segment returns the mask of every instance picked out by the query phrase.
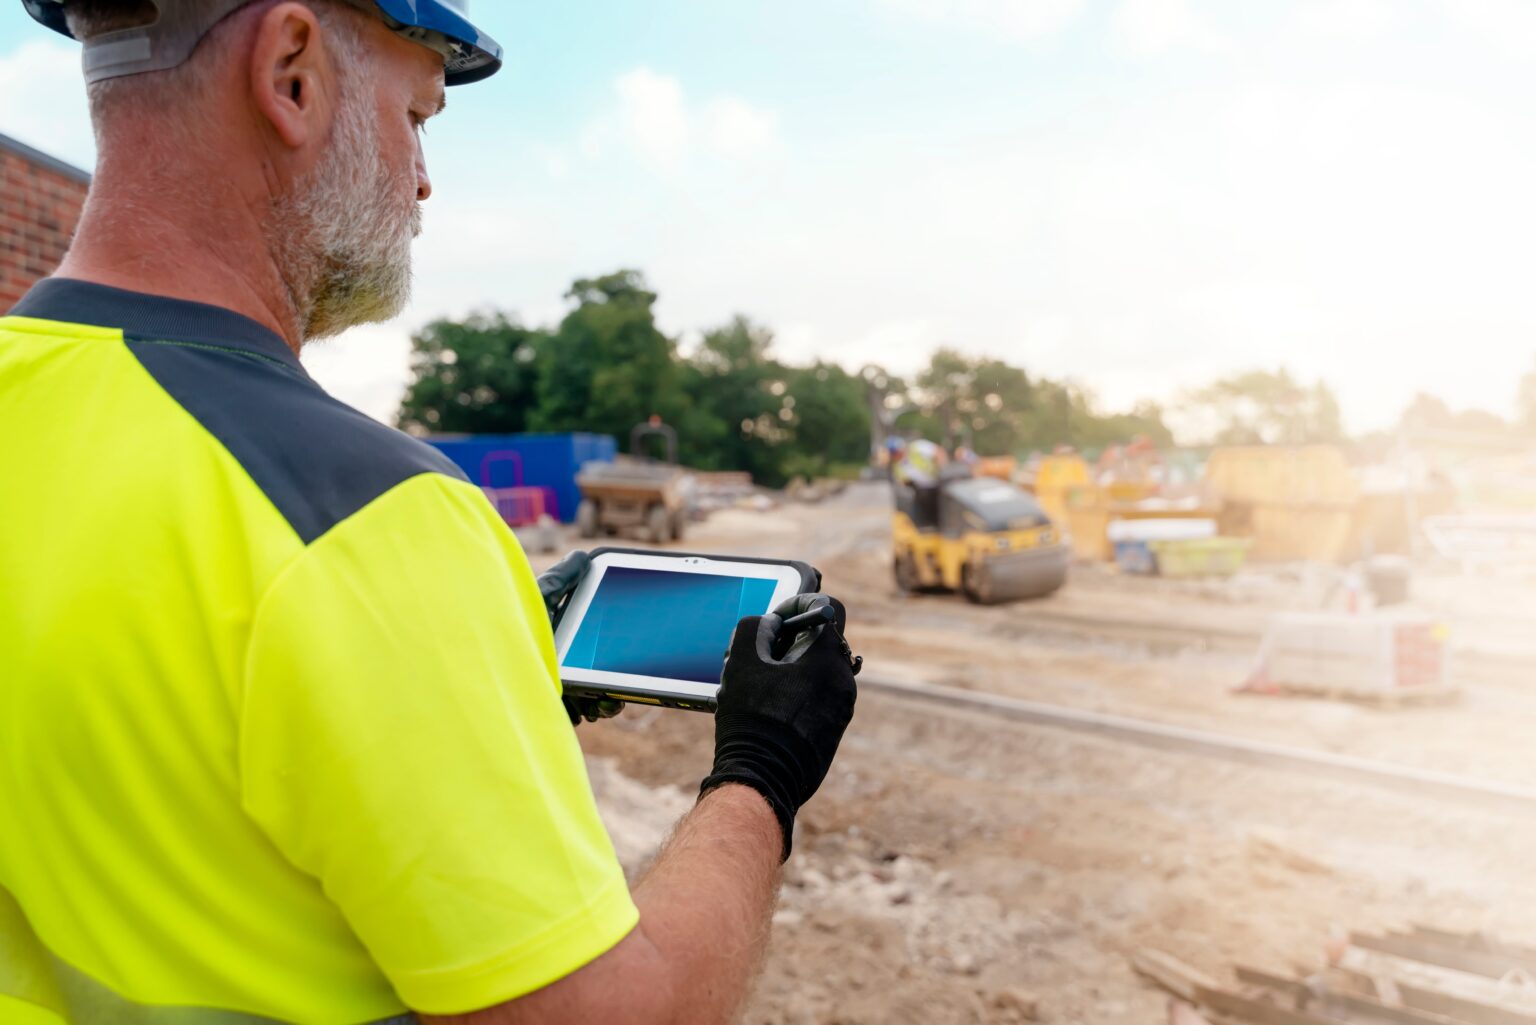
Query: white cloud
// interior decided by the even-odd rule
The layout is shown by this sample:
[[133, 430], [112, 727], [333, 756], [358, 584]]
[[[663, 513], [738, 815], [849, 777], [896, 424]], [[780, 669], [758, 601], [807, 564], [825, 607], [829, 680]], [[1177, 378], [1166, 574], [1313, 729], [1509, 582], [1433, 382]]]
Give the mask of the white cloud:
[[791, 324], [776, 333], [775, 350], [780, 357], [798, 362], [821, 360], [834, 361], [851, 370], [856, 370], [867, 364], [877, 364], [896, 374], [914, 374], [926, 364], [926, 356], [943, 342], [936, 326], [924, 319], [884, 321], [871, 326], [856, 335], [833, 338], [822, 328], [807, 323]]
[[615, 84], [619, 102], [619, 116], [627, 139], [643, 156], [661, 167], [671, 167], [681, 160], [690, 142], [690, 119], [685, 107], [682, 86], [676, 78], [642, 67], [620, 76]]
[[1521, 58], [1536, 57], [1536, 5], [1526, 0], [1440, 0], [1440, 8], [1448, 21], [1506, 55]]
[[95, 150], [89, 120], [78, 45], [42, 38], [29, 40], [7, 54], [0, 55], [0, 131], [51, 155], [89, 171], [95, 164]]
[[678, 78], [642, 66], [618, 77], [614, 84], [618, 110], [588, 126], [580, 140], [579, 149], [589, 160], [601, 157], [619, 140], [654, 169], [672, 174], [700, 154], [734, 162], [749, 160], [780, 148], [779, 113], [732, 95], [717, 95], [700, 103], [690, 100]]
[[532, 156], [541, 163], [547, 176], [553, 180], [562, 180], [568, 175], [570, 168], [570, 159], [564, 147], [541, 144], [534, 144], [531, 148]]
[[734, 159], [746, 159], [774, 149], [778, 144], [778, 117], [775, 112], [756, 107], [736, 97], [723, 96], [710, 101], [702, 112], [704, 138], [710, 149], [722, 156]]
[[1389, 0], [1306, 0], [1296, 8], [1298, 22], [1303, 30], [1317, 35], [1357, 39], [1378, 36], [1397, 24], [1398, 12]]
[[1083, 0], [878, 0], [884, 7], [896, 13], [946, 25], [999, 32], [1015, 40], [1029, 42], [1050, 36], [1062, 29], [1076, 17], [1084, 7]]
[[[1081, 380], [1114, 408], [1144, 397], [1168, 398], [1234, 370], [1285, 365], [1307, 381], [1322, 377], [1339, 389], [1352, 428], [1390, 424], [1418, 389], [1439, 393], [1454, 405], [1507, 411], [1536, 343], [1536, 308], [1526, 301], [1536, 262], [1526, 240], [1536, 236], [1536, 143], [1523, 131], [1525, 98], [1491, 102], [1481, 91], [1451, 92], [1432, 82], [1321, 78], [1274, 80], [1235, 61], [1221, 64], [1230, 87], [1143, 102], [1140, 96], [1118, 102], [1085, 133], [1073, 126], [967, 140], [941, 149], [882, 149], [847, 163], [811, 160], [791, 203], [758, 211], [731, 211], [708, 230], [679, 226], [654, 258], [645, 259], [674, 323], [713, 323], [738, 305], [776, 327], [785, 358], [827, 357], [853, 367], [874, 359], [900, 372], [918, 365], [937, 343], [1008, 358], [1038, 373]], [[752, 239], [727, 261], [703, 261], [689, 251], [719, 234]]]
[[1117, 48], [1134, 56], [1154, 56], [1175, 50], [1192, 50], [1210, 53], [1225, 53], [1231, 51], [1233, 43], [1208, 25], [1194, 11], [1187, 0], [1123, 0], [1112, 16], [1110, 27], [1111, 40]]

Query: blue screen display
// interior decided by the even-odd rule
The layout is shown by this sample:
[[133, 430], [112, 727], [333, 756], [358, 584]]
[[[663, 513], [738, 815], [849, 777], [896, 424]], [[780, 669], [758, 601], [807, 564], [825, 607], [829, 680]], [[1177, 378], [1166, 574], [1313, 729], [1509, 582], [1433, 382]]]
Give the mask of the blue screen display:
[[767, 613], [776, 585], [773, 580], [667, 571], [614, 566], [607, 569], [563, 661], [564, 666], [715, 684], [719, 683], [725, 653], [739, 618]]

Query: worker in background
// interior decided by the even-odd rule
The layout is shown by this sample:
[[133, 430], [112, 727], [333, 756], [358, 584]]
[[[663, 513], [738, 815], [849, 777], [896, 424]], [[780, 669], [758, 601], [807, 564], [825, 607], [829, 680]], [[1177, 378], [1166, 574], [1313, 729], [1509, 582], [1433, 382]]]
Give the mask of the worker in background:
[[893, 479], [898, 486], [910, 489], [912, 517], [918, 529], [935, 529], [938, 525], [938, 499], [943, 468], [948, 459], [942, 446], [925, 439], [918, 439], [906, 444], [894, 464]]
[[947, 463], [947, 456], [942, 446], [925, 439], [917, 439], [905, 445], [895, 463], [895, 479], [900, 483], [911, 486], [926, 487], [936, 485], [940, 479], [942, 468]]
[[894, 480], [895, 472], [906, 446], [906, 439], [893, 435], [886, 438], [879, 454], [879, 465], [886, 470], [889, 476]]
[[715, 761], [697, 802], [647, 876], [631, 891], [603, 829], [562, 701], [546, 605], [580, 578], [580, 559], [542, 593], [514, 539], [484, 497], [435, 451], [329, 398], [297, 358], [306, 342], [398, 314], [408, 295], [411, 243], [430, 190], [421, 127], [444, 107], [444, 88], [491, 75], [502, 51], [447, 0], [22, 0], [35, 19], [81, 40], [99, 162], [78, 232], [63, 265], [0, 320], [0, 478], [18, 499], [0, 505], [0, 1022], [158, 1025], [407, 1022], [725, 1023], [740, 1004], [762, 951], [796, 812], [822, 782], [853, 709], [853, 671], [830, 627], [780, 661], [760, 638], [776, 620], [744, 620], [731, 644], [720, 694]]

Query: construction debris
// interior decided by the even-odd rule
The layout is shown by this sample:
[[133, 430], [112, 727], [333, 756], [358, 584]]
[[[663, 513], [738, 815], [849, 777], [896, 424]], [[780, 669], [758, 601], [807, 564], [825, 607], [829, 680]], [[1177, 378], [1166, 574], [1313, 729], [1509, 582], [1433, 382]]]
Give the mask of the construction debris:
[[993, 994], [989, 1002], [990, 1015], [988, 1021], [996, 1024], [1033, 1022], [1039, 1020], [1038, 998], [1034, 994], [1015, 988], [1006, 988]]
[[848, 481], [840, 478], [821, 477], [811, 481], [799, 475], [790, 480], [784, 489], [784, 495], [789, 501], [811, 504], [819, 503], [829, 498], [842, 494], [848, 486]]
[[749, 473], [741, 472], [705, 472], [699, 471], [694, 473], [693, 509], [696, 516], [704, 516], [719, 510], [733, 508], [754, 507], [766, 512], [774, 506], [773, 500], [757, 490]]
[[1429, 617], [1398, 613], [1348, 614], [1326, 613], [1278, 613], [1271, 618], [1250, 676], [1239, 692], [1318, 697], [1356, 701], [1385, 706], [1447, 702], [1459, 696], [1459, 688], [1452, 675], [1447, 626]]
[[1329, 948], [1326, 965], [1315, 971], [1296, 970], [1288, 975], [1242, 964], [1234, 966], [1235, 985], [1225, 985], [1169, 954], [1148, 948], [1133, 954], [1132, 968], [1172, 994], [1170, 1021], [1228, 1025], [1536, 1025], [1536, 949], [1514, 945], [1477, 933], [1460, 933], [1416, 925], [1412, 929], [1377, 934], [1358, 932], [1349, 935], [1347, 943]]
[[1331, 874], [1334, 870], [1331, 865], [1301, 850], [1286, 838], [1273, 830], [1265, 828], [1255, 828], [1249, 832], [1247, 840], [1250, 853], [1258, 858], [1276, 863], [1298, 872], [1317, 875]]

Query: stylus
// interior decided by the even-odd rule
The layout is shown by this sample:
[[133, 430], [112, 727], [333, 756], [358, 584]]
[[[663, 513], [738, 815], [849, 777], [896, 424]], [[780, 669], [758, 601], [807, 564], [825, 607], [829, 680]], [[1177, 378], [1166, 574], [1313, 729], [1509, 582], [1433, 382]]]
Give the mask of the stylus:
[[[836, 613], [831, 605], [823, 605], [805, 613], [789, 618], [782, 623], [778, 638], [778, 643], [787, 647], [793, 637], [803, 629], [823, 625], [831, 626], [836, 633], [835, 625]], [[862, 657], [853, 654], [846, 639], [838, 631], [837, 635], [843, 654], [847, 658], [853, 674], [857, 676], [861, 669], [863, 661]]]
[[780, 630], [780, 637], [789, 636], [804, 629], [832, 622], [835, 618], [836, 614], [831, 605], [823, 605], [816, 608], [783, 621]]

